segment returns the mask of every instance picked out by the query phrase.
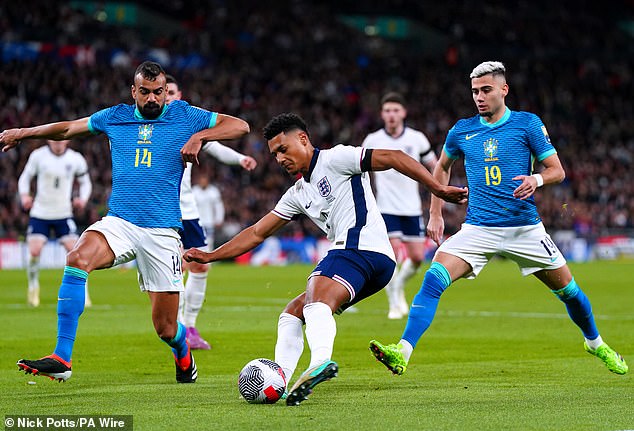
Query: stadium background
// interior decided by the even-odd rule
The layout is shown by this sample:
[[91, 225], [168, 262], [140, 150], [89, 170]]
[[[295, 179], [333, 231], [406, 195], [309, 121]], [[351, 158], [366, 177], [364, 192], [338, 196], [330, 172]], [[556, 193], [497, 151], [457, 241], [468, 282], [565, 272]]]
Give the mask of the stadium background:
[[[0, 10], [1, 58], [0, 101], [0, 129], [83, 117], [109, 105], [132, 102], [129, 90], [134, 67], [146, 58], [158, 61], [180, 81], [185, 98], [195, 105], [244, 118], [252, 125], [250, 135], [229, 145], [258, 159], [259, 167], [250, 174], [205, 158], [193, 175], [207, 175], [221, 190], [227, 211], [225, 229], [218, 234], [220, 242], [241, 227], [251, 224], [272, 207], [292, 179], [283, 174], [267, 151], [260, 130], [270, 117], [284, 111], [294, 111], [306, 118], [314, 143], [323, 149], [339, 142], [359, 145], [367, 133], [380, 128], [379, 99], [388, 89], [403, 92], [409, 104], [408, 124], [426, 133], [438, 154], [447, 131], [458, 118], [475, 114], [467, 76], [474, 66], [485, 59], [505, 62], [510, 86], [509, 108], [532, 111], [543, 118], [568, 175], [562, 184], [540, 190], [536, 198], [546, 227], [568, 241], [577, 237], [587, 244], [580, 257], [612, 257], [633, 252], [634, 224], [634, 115], [632, 107], [634, 58], [634, 4], [631, 0], [603, 3], [587, 1], [565, 2], [534, 1], [502, 2], [339, 1], [335, 2], [282, 1], [138, 1], [129, 3], [31, 0], [1, 3]], [[13, 151], [0, 154], [0, 240], [4, 247], [22, 240], [29, 220], [17, 197], [17, 180], [31, 151], [44, 143], [30, 140]], [[110, 190], [110, 156], [104, 136], [75, 140], [72, 145], [87, 158], [94, 187], [89, 206], [75, 217], [81, 230], [104, 215]], [[293, 223], [282, 233], [287, 239], [321, 236], [309, 223]], [[447, 208], [447, 233], [455, 232], [463, 218], [463, 208]], [[460, 167], [454, 169], [453, 184], [464, 183]]]

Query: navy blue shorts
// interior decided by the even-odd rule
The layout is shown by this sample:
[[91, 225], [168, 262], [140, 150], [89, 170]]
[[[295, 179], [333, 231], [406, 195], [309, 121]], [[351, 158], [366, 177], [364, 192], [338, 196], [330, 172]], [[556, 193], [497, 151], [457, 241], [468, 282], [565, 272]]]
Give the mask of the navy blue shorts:
[[342, 284], [350, 293], [350, 301], [340, 307], [340, 312], [354, 304], [376, 293], [386, 286], [391, 279], [396, 265], [394, 261], [384, 254], [370, 251], [351, 249], [334, 249], [329, 251], [325, 257], [321, 259], [309, 277], [319, 275], [328, 277]]
[[27, 231], [27, 235], [32, 235], [36, 234], [43, 235], [49, 239], [59, 238], [70, 235], [75, 236], [77, 235], [77, 228], [73, 218], [68, 218], [51, 220], [47, 220], [31, 217], [29, 221], [29, 226]]
[[180, 231], [181, 240], [183, 244], [183, 248], [186, 250], [193, 248], [199, 248], [207, 246], [207, 241], [204, 229], [200, 223], [199, 219], [193, 219], [189, 220], [182, 220], [183, 226], [183, 230]]
[[421, 216], [403, 216], [387, 214], [381, 214], [384, 220], [387, 228], [387, 231], [390, 237], [416, 238], [425, 236], [425, 229], [423, 225], [423, 220]]

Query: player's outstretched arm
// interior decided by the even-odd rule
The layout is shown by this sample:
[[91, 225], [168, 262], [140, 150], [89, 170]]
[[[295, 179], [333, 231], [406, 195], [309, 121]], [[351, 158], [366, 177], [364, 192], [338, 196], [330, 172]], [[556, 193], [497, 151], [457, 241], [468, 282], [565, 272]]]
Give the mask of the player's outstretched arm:
[[454, 203], [462, 204], [467, 202], [468, 190], [439, 183], [429, 172], [425, 167], [411, 157], [399, 150], [392, 150], [374, 149], [372, 155], [372, 165], [371, 170], [375, 171], [386, 170], [392, 168], [413, 179], [424, 185], [435, 195], [444, 200]]
[[250, 132], [250, 128], [247, 122], [239, 118], [224, 114], [218, 114], [216, 123], [214, 127], [202, 130], [192, 135], [180, 151], [184, 162], [190, 162], [199, 164], [197, 156], [204, 142], [218, 140], [225, 140], [236, 139]]
[[272, 213], [268, 213], [253, 225], [243, 230], [227, 242], [209, 253], [193, 248], [184, 253], [183, 257], [187, 262], [210, 263], [215, 261], [234, 258], [256, 247], [260, 244], [268, 237], [272, 235], [289, 222], [277, 216]]
[[2, 145], [2, 151], [5, 152], [19, 144], [22, 140], [35, 139], [67, 140], [76, 137], [90, 135], [91, 133], [88, 127], [88, 122], [89, 116], [81, 119], [46, 124], [27, 128], [17, 128], [4, 130], [0, 134], [0, 145]]
[[513, 178], [513, 180], [518, 180], [523, 182], [513, 191], [513, 196], [522, 200], [525, 200], [534, 194], [537, 188], [543, 185], [561, 183], [565, 177], [565, 172], [562, 166], [559, 158], [557, 154], [554, 154], [541, 161], [545, 168], [542, 172], [530, 176], [520, 175]]
[[244, 170], [251, 171], [257, 167], [257, 162], [253, 157], [242, 154], [229, 147], [226, 146], [217, 141], [212, 141], [204, 144], [202, 148], [206, 153], [214, 157], [223, 163], [233, 165], [240, 165]]

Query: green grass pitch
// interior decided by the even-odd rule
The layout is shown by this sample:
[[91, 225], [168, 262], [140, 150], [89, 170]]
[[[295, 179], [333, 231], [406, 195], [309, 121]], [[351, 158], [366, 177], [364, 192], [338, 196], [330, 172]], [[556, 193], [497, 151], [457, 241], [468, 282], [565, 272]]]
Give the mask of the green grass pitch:
[[[3, 331], [0, 337], [0, 412], [4, 414], [134, 415], [134, 430], [303, 430], [613, 430], [634, 429], [634, 370], [622, 377], [609, 372], [601, 362], [583, 351], [581, 333], [568, 318], [563, 304], [533, 277], [522, 278], [514, 264], [504, 261], [492, 262], [475, 281], [460, 280], [443, 295], [435, 321], [420, 342], [404, 376], [394, 376], [372, 357], [367, 346], [371, 338], [390, 343], [399, 340], [406, 321], [389, 321], [386, 317], [386, 299], [383, 292], [360, 303], [357, 312], [336, 317], [338, 329], [333, 358], [340, 364], [339, 377], [317, 387], [310, 399], [297, 407], [274, 405], [249, 405], [239, 397], [236, 383], [239, 370], [251, 359], [265, 357], [273, 359], [277, 317], [288, 300], [303, 291], [309, 266], [268, 267], [256, 268], [223, 263], [214, 265], [210, 273], [206, 302], [198, 321], [198, 329], [213, 345], [212, 351], [195, 351], [200, 377], [195, 385], [176, 385], [171, 351], [153, 332], [148, 297], [138, 291], [135, 270], [108, 270], [91, 273], [88, 283], [94, 305], [81, 316], [74, 353], [72, 378], [64, 384], [20, 373], [14, 363], [20, 358], [37, 358], [53, 351], [56, 329], [56, 296], [62, 270], [48, 270], [41, 273], [42, 305], [36, 309], [26, 307], [26, 277], [23, 271], [0, 271], [0, 313]], [[632, 260], [570, 265], [579, 284], [590, 298], [602, 337], [634, 365], [634, 290], [632, 286]], [[423, 275], [419, 273], [407, 286], [408, 300], [415, 295]], [[308, 365], [309, 355], [307, 344], [294, 378]]]

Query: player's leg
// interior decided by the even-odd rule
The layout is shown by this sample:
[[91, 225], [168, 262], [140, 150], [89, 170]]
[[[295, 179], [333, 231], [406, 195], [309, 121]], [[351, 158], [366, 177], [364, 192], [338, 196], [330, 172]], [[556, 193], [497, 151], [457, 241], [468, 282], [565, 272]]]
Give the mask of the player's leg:
[[[179, 321], [185, 325], [186, 329], [186, 336], [191, 349], [196, 349], [209, 350], [212, 346], [201, 336], [196, 327], [196, 321], [204, 302], [206, 293], [208, 272], [210, 265], [191, 262], [187, 264], [188, 276], [185, 285], [185, 290], [179, 306]], [[197, 248], [204, 251], [208, 251], [207, 241], [205, 233], [198, 219], [183, 220], [183, 230], [181, 237], [184, 249]]]
[[438, 252], [430, 267], [426, 272], [420, 290], [413, 300], [407, 323], [399, 343], [384, 345], [374, 339], [370, 343], [370, 349], [376, 358], [384, 364], [392, 372], [399, 375], [404, 373], [412, 353], [422, 335], [426, 332], [435, 317], [440, 297], [453, 281], [470, 273], [472, 269], [468, 263], [459, 257], [446, 253]]
[[[60, 242], [65, 249], [67, 253], [71, 251], [75, 245], [78, 239], [74, 236], [69, 235], [64, 237], [60, 238]], [[88, 282], [86, 279], [85, 290], [85, 307], [90, 307], [92, 304], [89, 294], [88, 287]]]
[[179, 297], [184, 290], [182, 276], [180, 238], [175, 230], [166, 228], [144, 229], [136, 227], [141, 232], [136, 254], [137, 261], [139, 285], [142, 291], [148, 292], [152, 303], [152, 319], [157, 335], [172, 348], [176, 371], [176, 382], [181, 383], [194, 383], [197, 378], [197, 368], [189, 346], [186, 339], [186, 329], [184, 325], [177, 321]]
[[290, 301], [278, 318], [277, 339], [275, 349], [275, 362], [283, 368], [287, 383], [290, 382], [303, 351], [304, 345], [303, 324], [304, 326], [303, 310], [306, 293], [304, 292]]
[[337, 313], [384, 288], [394, 273], [395, 262], [387, 256], [379, 253], [355, 250], [331, 250], [319, 263], [309, 278], [307, 286], [303, 314], [306, 325], [306, 336], [311, 352], [311, 361], [308, 369], [300, 376], [291, 389], [287, 398], [287, 405], [296, 405], [306, 399], [316, 385], [337, 376], [339, 366], [331, 359], [336, 331], [336, 326], [333, 313]]
[[148, 292], [152, 306], [152, 321], [157, 335], [167, 344], [171, 347], [176, 366], [176, 381], [179, 383], [195, 383], [197, 379], [197, 368], [188, 343], [186, 339], [186, 329], [183, 324], [177, 321], [179, 294], [177, 291], [164, 291], [158, 292], [150, 291]]
[[473, 226], [465, 225], [460, 231], [443, 243], [437, 251], [431, 266], [426, 272], [420, 290], [413, 300], [406, 326], [399, 343], [384, 345], [375, 340], [370, 341], [370, 349], [376, 358], [395, 374], [400, 374], [404, 372], [411, 355], [419, 340], [429, 327], [435, 316], [440, 297], [450, 284], [456, 280], [463, 277], [474, 278], [480, 272], [497, 249], [499, 242], [499, 233]]
[[41, 252], [47, 240], [47, 238], [44, 234], [35, 233], [27, 235], [27, 244], [29, 252], [29, 259], [27, 262], [27, 268], [28, 290], [27, 300], [29, 305], [35, 307], [39, 306], [40, 302], [39, 266]]
[[424, 258], [425, 247], [424, 246], [425, 237], [424, 228], [422, 224], [422, 217], [410, 216], [412, 217], [400, 217], [400, 228], [402, 232], [402, 236], [401, 241], [407, 256], [403, 261], [400, 267], [392, 280], [396, 304], [401, 314], [405, 317], [409, 312], [409, 305], [406, 299], [405, 292], [405, 286], [408, 280], [416, 274]]
[[58, 295], [58, 324], [57, 343], [53, 354], [39, 360], [18, 360], [18, 366], [27, 372], [44, 375], [61, 380], [67, 380], [71, 374], [71, 359], [79, 318], [84, 309], [86, 280], [89, 273], [94, 270], [111, 266], [116, 256], [103, 235], [95, 231], [85, 231], [69, 254], [68, 252], [66, 265]]
[[546, 269], [533, 273], [537, 278], [549, 287], [554, 294], [564, 303], [571, 319], [581, 330], [585, 338], [584, 347], [590, 353], [600, 358], [611, 371], [618, 374], [626, 374], [629, 368], [622, 356], [608, 346], [602, 339], [596, 326], [590, 302], [588, 298], [578, 285], [571, 273], [568, 266], [565, 265], [556, 269]]

